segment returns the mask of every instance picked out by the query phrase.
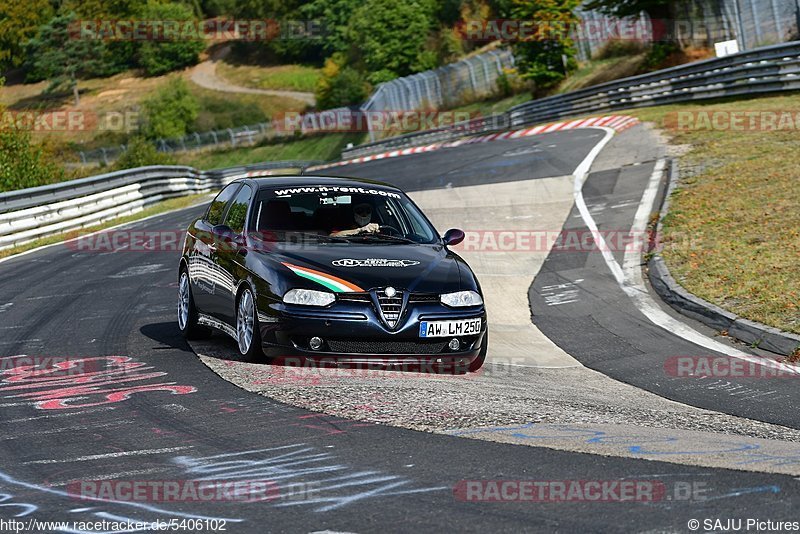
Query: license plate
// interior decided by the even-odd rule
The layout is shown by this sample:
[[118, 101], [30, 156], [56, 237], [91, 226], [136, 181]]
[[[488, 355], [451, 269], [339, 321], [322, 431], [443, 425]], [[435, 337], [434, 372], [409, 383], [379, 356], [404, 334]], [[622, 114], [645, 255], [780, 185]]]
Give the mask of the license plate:
[[424, 338], [429, 337], [450, 337], [479, 334], [481, 330], [481, 318], [474, 319], [443, 321], [422, 321], [420, 324], [420, 337]]

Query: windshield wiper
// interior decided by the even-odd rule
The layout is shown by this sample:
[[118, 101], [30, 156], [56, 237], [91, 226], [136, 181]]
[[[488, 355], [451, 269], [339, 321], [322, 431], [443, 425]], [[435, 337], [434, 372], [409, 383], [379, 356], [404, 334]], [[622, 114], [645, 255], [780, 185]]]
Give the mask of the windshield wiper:
[[353, 236], [348, 236], [347, 239], [359, 239], [379, 241], [388, 241], [398, 243], [414, 244], [418, 244], [417, 242], [411, 239], [399, 236], [390, 235], [386, 234], [360, 234]]

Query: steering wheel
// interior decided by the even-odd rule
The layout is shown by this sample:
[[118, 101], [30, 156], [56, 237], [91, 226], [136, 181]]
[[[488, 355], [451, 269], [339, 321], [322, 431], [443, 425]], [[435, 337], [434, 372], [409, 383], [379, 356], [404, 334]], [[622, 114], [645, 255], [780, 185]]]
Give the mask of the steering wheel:
[[379, 228], [379, 232], [384, 233], [388, 233], [388, 235], [391, 235], [402, 236], [402, 234], [399, 230], [392, 226], [388, 225], [380, 225]]

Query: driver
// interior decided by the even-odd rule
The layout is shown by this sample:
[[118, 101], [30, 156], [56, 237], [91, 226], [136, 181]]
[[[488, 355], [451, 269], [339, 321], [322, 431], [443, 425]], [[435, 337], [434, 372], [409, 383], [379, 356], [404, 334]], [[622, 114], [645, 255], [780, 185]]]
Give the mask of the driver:
[[351, 228], [342, 230], [335, 230], [331, 232], [330, 236], [348, 236], [357, 235], [363, 233], [379, 233], [379, 224], [371, 222], [373, 213], [372, 206], [368, 203], [364, 202], [358, 204], [353, 207], [353, 224]]

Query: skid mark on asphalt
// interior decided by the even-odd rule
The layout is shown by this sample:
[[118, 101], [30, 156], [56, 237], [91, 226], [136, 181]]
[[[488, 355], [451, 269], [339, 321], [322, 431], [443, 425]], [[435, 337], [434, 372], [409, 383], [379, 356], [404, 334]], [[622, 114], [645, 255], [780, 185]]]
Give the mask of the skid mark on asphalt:
[[47, 464], [70, 463], [103, 459], [117, 458], [135, 456], [147, 456], [175, 452], [192, 448], [191, 446], [180, 446], [158, 449], [149, 449], [129, 451], [121, 451], [112, 453], [89, 455], [70, 458], [47, 459], [28, 461], [23, 463], [23, 465], [38, 464]]
[[152, 264], [150, 265], [138, 265], [128, 268], [117, 274], [108, 276], [109, 278], [116, 279], [120, 279], [157, 273], [170, 271], [171, 269], [166, 267], [162, 264]]

